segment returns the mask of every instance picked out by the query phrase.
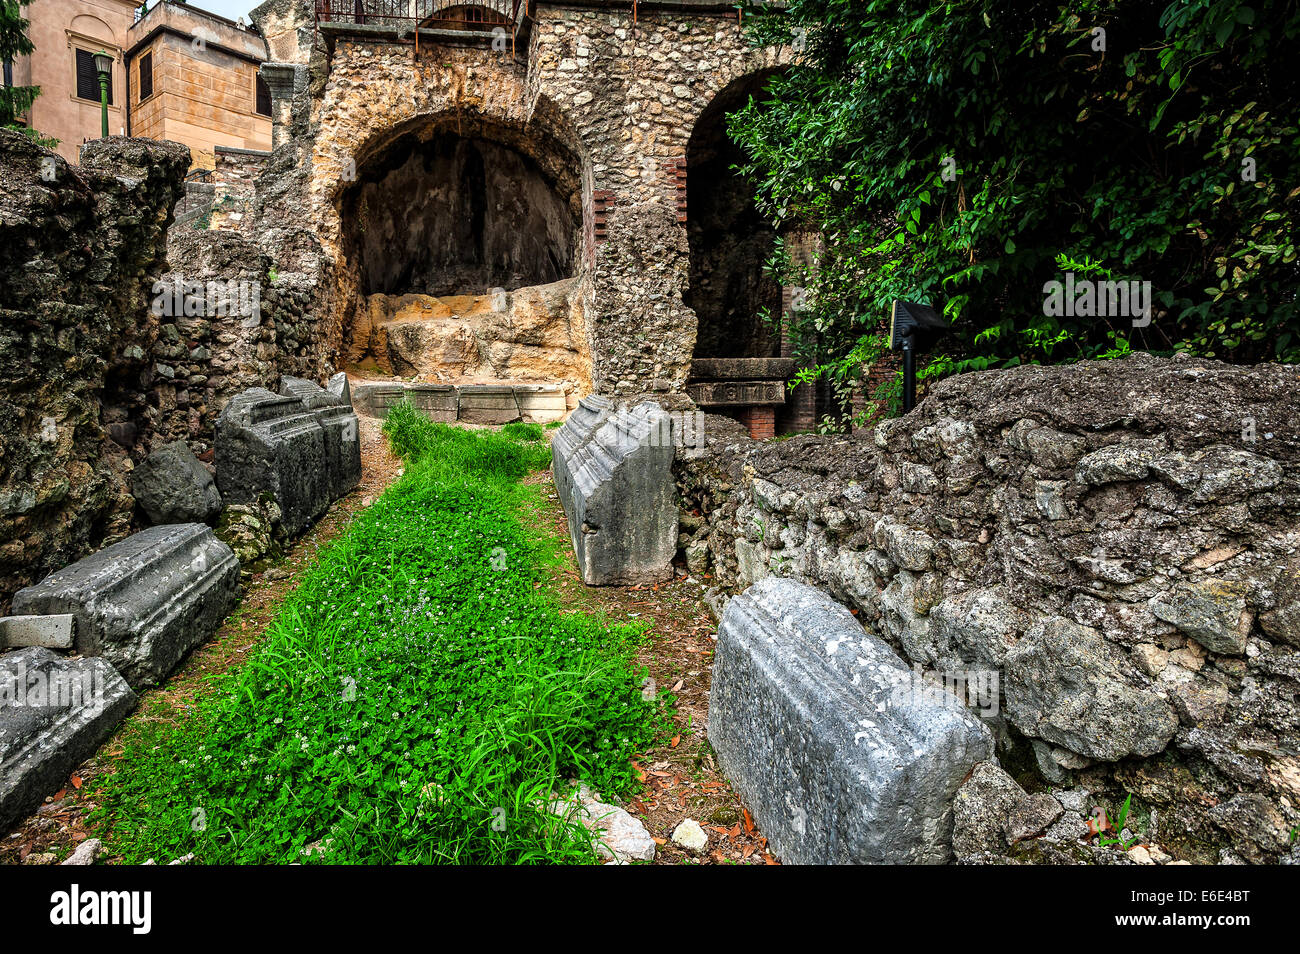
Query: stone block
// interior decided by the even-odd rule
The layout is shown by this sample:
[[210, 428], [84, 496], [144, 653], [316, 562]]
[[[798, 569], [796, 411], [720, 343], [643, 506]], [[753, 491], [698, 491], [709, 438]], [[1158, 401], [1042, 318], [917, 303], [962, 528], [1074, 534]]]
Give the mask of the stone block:
[[42, 803], [43, 799], [63, 785], [69, 773], [90, 756], [135, 705], [137, 695], [105, 659], [91, 658], [65, 659], [44, 648], [31, 647], [0, 656], [0, 832], [7, 829]]
[[211, 473], [194, 455], [185, 441], [174, 441], [158, 448], [133, 470], [131, 476], [131, 493], [152, 524], [161, 524], [211, 521], [221, 512], [222, 500]]
[[471, 423], [491, 425], [504, 424], [520, 420], [520, 409], [514, 385], [472, 385], [459, 388], [459, 419]]
[[215, 449], [218, 487], [226, 503], [254, 503], [263, 494], [271, 494], [282, 511], [282, 525], [288, 536], [298, 535], [325, 512], [331, 500], [331, 483], [326, 461], [326, 435], [314, 416], [297, 398], [274, 395], [265, 389], [253, 388], [234, 397], [219, 416], [216, 426]]
[[761, 826], [775, 853], [788, 863], [942, 863], [950, 859], [954, 795], [974, 765], [992, 757], [992, 735], [954, 695], [920, 680], [887, 644], [861, 626], [848, 610], [820, 591], [794, 580], [768, 577], [728, 602], [719, 630], [707, 732], [723, 770]]
[[551, 442], [556, 487], [567, 517], [571, 536], [583, 580], [590, 585], [632, 584], [668, 580], [672, 573], [671, 561], [676, 551], [678, 520], [671, 466], [675, 456], [669, 415], [650, 401], [631, 408], [617, 408], [604, 397], [590, 397], [583, 400]]
[[71, 614], [74, 619], [75, 649], [84, 656], [101, 656], [135, 688], [152, 685], [166, 677], [190, 650], [210, 638], [237, 602], [239, 590], [239, 564], [231, 551], [204, 524], [167, 524], [146, 529], [64, 568], [15, 594], [12, 602], [14, 614]]
[[417, 384], [408, 386], [403, 394], [414, 406], [432, 420], [436, 422], [450, 423], [458, 420], [459, 410], [458, 392], [456, 387], [448, 385]]
[[69, 614], [35, 615], [0, 618], [0, 648], [42, 647], [52, 649], [71, 649], [73, 645], [73, 617]]
[[406, 396], [406, 389], [400, 384], [379, 383], [358, 385], [353, 397], [353, 404], [357, 412], [371, 418], [386, 419], [389, 408], [403, 401]]
[[566, 396], [563, 388], [557, 385], [515, 385], [514, 389], [522, 421], [543, 424], [563, 419], [567, 411]]
[[349, 393], [345, 374], [341, 373], [330, 380], [332, 390], [327, 390], [308, 380], [286, 376], [281, 377], [280, 395], [295, 397], [311, 412], [324, 433], [324, 459], [332, 499], [343, 497], [359, 483], [361, 476], [360, 438], [357, 416], [348, 402]]

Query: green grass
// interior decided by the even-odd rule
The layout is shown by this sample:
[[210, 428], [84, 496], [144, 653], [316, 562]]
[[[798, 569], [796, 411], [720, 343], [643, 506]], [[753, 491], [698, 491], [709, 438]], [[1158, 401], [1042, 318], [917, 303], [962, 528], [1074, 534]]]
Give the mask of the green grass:
[[527, 427], [500, 432], [462, 430], [430, 422], [405, 404], [393, 409], [384, 428], [407, 472], [331, 546], [281, 608], [249, 662], [233, 672], [177, 727], [174, 721], [132, 720], [117, 770], [102, 777], [97, 796], [110, 847], [131, 863], [191, 853], [206, 863], [277, 863], [301, 861], [304, 847], [326, 840], [320, 860], [339, 863], [514, 863], [590, 861], [594, 856], [586, 834], [544, 811], [545, 798], [570, 778], [584, 778], [609, 798], [627, 794], [635, 783], [630, 760], [664, 724], [661, 703], [643, 699], [632, 654], [645, 629], [563, 611], [544, 583], [546, 568], [557, 566], [563, 543], [531, 516], [540, 499], [519, 479], [547, 462], [548, 450]]

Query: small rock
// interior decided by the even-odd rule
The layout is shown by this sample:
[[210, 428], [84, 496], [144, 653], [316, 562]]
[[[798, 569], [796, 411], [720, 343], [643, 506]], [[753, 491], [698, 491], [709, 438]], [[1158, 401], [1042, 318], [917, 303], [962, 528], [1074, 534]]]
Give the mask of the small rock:
[[1130, 860], [1136, 864], [1145, 865], [1151, 865], [1155, 863], [1147, 849], [1139, 845], [1129, 849], [1127, 853]]
[[22, 863], [26, 865], [54, 865], [57, 861], [57, 855], [49, 852], [28, 854], [24, 859]]
[[1019, 800], [1009, 814], [1005, 823], [1005, 832], [1008, 843], [1012, 845], [1020, 841], [1035, 837], [1041, 834], [1060, 818], [1063, 813], [1062, 805], [1048, 793], [1038, 793]]
[[65, 866], [85, 866], [92, 865], [102, 850], [101, 840], [92, 838], [82, 842], [67, 859], [61, 863]]
[[694, 853], [702, 853], [707, 846], [708, 840], [707, 834], [697, 822], [691, 819], [687, 819], [678, 824], [671, 836], [673, 843]]

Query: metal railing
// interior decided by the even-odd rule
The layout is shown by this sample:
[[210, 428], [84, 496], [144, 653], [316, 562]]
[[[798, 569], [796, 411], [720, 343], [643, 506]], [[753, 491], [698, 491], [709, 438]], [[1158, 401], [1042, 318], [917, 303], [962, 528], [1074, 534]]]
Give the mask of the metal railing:
[[476, 31], [491, 33], [500, 28], [513, 39], [527, 15], [527, 0], [478, 0], [474, 3], [463, 0], [315, 0], [315, 23], [351, 24], [390, 27], [414, 33], [416, 28], [423, 29]]

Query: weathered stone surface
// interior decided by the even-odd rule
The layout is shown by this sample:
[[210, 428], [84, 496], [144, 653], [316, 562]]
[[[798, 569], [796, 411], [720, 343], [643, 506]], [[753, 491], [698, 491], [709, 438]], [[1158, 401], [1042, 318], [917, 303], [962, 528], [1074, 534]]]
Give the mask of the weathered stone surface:
[[70, 614], [32, 615], [0, 618], [0, 649], [9, 648], [38, 647], [50, 649], [72, 649], [74, 644], [73, 619]]
[[969, 779], [962, 784], [953, 801], [954, 823], [952, 845], [956, 860], [963, 862], [989, 852], [1002, 853], [1007, 850], [1007, 821], [1016, 805], [1028, 795], [997, 763], [985, 761], [975, 766]]
[[[355, 391], [354, 406], [358, 412], [366, 416], [381, 419], [386, 418], [389, 408], [406, 399], [406, 389], [401, 383], [367, 383], [358, 386]], [[454, 388], [447, 388], [451, 392], [450, 413], [455, 414]], [[455, 420], [454, 416], [447, 418], [434, 417], [435, 420]]]
[[459, 419], [469, 423], [493, 425], [505, 424], [521, 419], [519, 401], [512, 386], [508, 385], [469, 385], [458, 388], [459, 412]]
[[605, 802], [584, 783], [569, 798], [552, 800], [551, 812], [581, 824], [593, 835], [597, 852], [600, 857], [622, 865], [636, 861], [650, 862], [655, 859], [656, 843], [640, 820], [620, 807]]
[[87, 142], [77, 167], [18, 132], [0, 128], [0, 215], [4, 238], [0, 245], [0, 400], [5, 426], [0, 429], [0, 614], [14, 591], [102, 544], [130, 533], [134, 502], [128, 490], [129, 457], [152, 438], [151, 395], [157, 400], [149, 355], [159, 324], [149, 308], [152, 279], [164, 265], [168, 214], [180, 193], [190, 153], [178, 143], [111, 137]]
[[222, 500], [212, 475], [196, 457], [184, 441], [174, 441], [157, 449], [132, 471], [131, 490], [138, 504], [153, 524], [162, 524], [212, 521], [221, 510]]
[[74, 768], [92, 754], [136, 703], [136, 694], [106, 660], [93, 658], [64, 659], [43, 648], [26, 648], [0, 656], [0, 830], [4, 830], [39, 805], [44, 798], [61, 786]]
[[1152, 611], [1156, 617], [1170, 623], [1212, 652], [1239, 655], [1244, 651], [1253, 618], [1246, 606], [1246, 599], [1250, 592], [1248, 584], [1236, 581], [1208, 578], [1181, 583], [1152, 601]]
[[952, 833], [952, 799], [972, 766], [991, 757], [993, 745], [989, 732], [954, 696], [918, 680], [896, 653], [857, 622], [843, 606], [806, 584], [771, 576], [729, 601], [718, 634], [708, 733], [723, 768], [782, 860], [797, 863], [941, 863], [949, 858]]
[[[802, 435], [767, 445], [725, 433], [706, 415], [707, 450], [673, 465], [683, 513], [701, 516], [679, 548], [707, 552], [715, 605], [767, 573], [804, 579], [847, 603], [911, 663], [944, 671], [993, 671], [1019, 709], [1003, 700], [999, 755], [1053, 786], [1102, 781], [1159, 811], [1172, 854], [1201, 863], [1215, 862], [1224, 848], [1241, 857], [1260, 850], [1208, 809], [1242, 792], [1262, 794], [1300, 825], [1300, 765], [1296, 758], [1296, 652], [1300, 637], [1300, 373], [1288, 366], [1235, 367], [1207, 360], [1136, 355], [1122, 360], [955, 376], [938, 383], [910, 415], [880, 424], [869, 437]], [[1025, 634], [1055, 619], [1087, 628], [1096, 636], [1056, 653]], [[933, 547], [908, 547], [899, 528], [925, 534]]]
[[34, 614], [73, 614], [76, 650], [84, 656], [102, 656], [135, 688], [152, 685], [166, 677], [189, 651], [213, 635], [239, 598], [239, 565], [232, 552], [203, 524], [169, 524], [146, 529], [54, 573], [40, 583], [17, 592], [13, 601], [15, 612]]
[[253, 388], [232, 399], [218, 419], [216, 434], [217, 484], [226, 503], [252, 503], [269, 493], [281, 509], [284, 531], [294, 537], [325, 512], [331, 500], [332, 490], [326, 458], [326, 435], [314, 416], [297, 398], [278, 396], [262, 388]]
[[326, 390], [314, 382], [290, 376], [282, 376], [280, 394], [295, 397], [311, 412], [324, 434], [324, 457], [331, 497], [336, 499], [346, 495], [360, 482], [361, 472], [360, 436], [357, 416], [349, 403], [350, 395], [345, 374], [339, 373], [331, 381], [332, 390]]
[[1090, 757], [1111, 761], [1133, 754], [1151, 756], [1164, 749], [1178, 727], [1177, 719], [1170, 705], [1154, 692], [1136, 687], [1133, 675], [1125, 673], [1098, 632], [1063, 618], [1051, 618], [1033, 627], [1006, 655], [1006, 698], [1008, 719], [1029, 736], [1045, 739]]
[[585, 398], [552, 440], [552, 455], [557, 491], [565, 511], [582, 578], [589, 585], [631, 584], [664, 580], [672, 576], [671, 561], [676, 549], [678, 521], [671, 471], [675, 450], [670, 436], [671, 418], [656, 404], [648, 402], [632, 407], [617, 407], [605, 398]]

